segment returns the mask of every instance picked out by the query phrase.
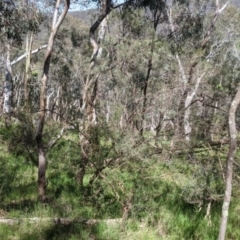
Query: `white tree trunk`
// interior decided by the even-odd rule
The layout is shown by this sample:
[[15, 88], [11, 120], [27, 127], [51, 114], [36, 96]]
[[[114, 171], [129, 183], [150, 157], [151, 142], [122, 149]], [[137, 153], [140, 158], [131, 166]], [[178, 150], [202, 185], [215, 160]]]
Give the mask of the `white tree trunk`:
[[13, 86], [12, 79], [12, 71], [10, 59], [10, 44], [7, 44], [6, 47], [5, 67], [5, 75], [4, 92], [4, 108], [3, 106], [4, 113], [10, 116], [10, 115], [12, 111], [12, 84]]
[[[101, 23], [99, 27], [98, 38], [98, 42], [101, 43], [103, 42], [107, 29], [108, 24], [107, 19], [108, 21], [108, 16], [106, 16]], [[103, 49], [101, 46], [99, 46], [97, 58], [101, 58], [102, 57], [102, 53]]]
[[198, 90], [200, 84], [203, 77], [204, 77], [205, 73], [202, 74], [202, 75], [198, 77], [196, 82], [194, 90], [193, 89], [192, 93], [188, 93], [188, 94], [185, 100], [185, 104], [184, 121], [184, 132], [186, 141], [190, 141], [190, 136], [192, 129], [190, 121], [191, 109], [191, 103]]
[[240, 88], [238, 88], [238, 90], [231, 104], [229, 112], [229, 118], [228, 122], [229, 126], [230, 146], [228, 155], [227, 159], [226, 174], [226, 181], [224, 199], [222, 207], [222, 215], [220, 227], [219, 231], [219, 235], [218, 239], [220, 240], [224, 240], [225, 238], [226, 231], [229, 211], [229, 207], [231, 198], [232, 190], [232, 183], [233, 167], [233, 163], [235, 155], [237, 144], [237, 138], [236, 117], [236, 111], [240, 103]]

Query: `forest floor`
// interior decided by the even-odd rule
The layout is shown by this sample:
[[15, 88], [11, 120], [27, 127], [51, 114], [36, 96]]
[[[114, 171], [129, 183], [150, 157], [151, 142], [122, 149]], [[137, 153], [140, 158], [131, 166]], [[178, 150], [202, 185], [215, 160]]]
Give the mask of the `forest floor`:
[[[76, 184], [76, 159], [79, 154], [77, 148], [77, 135], [73, 132], [65, 135], [53, 148], [48, 150], [48, 167], [47, 174], [48, 182], [47, 191], [49, 202], [42, 204], [37, 199], [37, 179], [36, 154], [34, 144], [27, 152], [23, 150], [22, 128], [14, 127], [7, 129], [1, 126], [0, 131], [0, 169], [0, 239], [38, 240], [43, 239], [93, 239], [112, 240], [127, 239], [131, 240], [184, 239], [201, 239], [208, 240], [217, 238], [221, 211], [223, 184], [219, 178], [222, 174], [219, 166], [219, 161], [225, 162], [227, 147], [221, 150], [201, 151], [197, 149], [196, 159], [189, 159], [184, 163], [183, 156], [174, 157], [174, 161], [171, 159], [160, 161], [158, 155], [141, 166], [139, 162], [135, 165], [134, 160], [124, 163], [127, 167], [123, 169], [117, 166], [112, 169], [107, 169], [102, 173], [110, 179], [98, 179], [89, 191], [89, 180], [93, 174], [89, 171], [85, 176], [83, 189]], [[238, 180], [234, 181], [234, 189], [229, 219], [227, 239], [240, 239], [240, 231], [238, 227], [240, 222], [240, 204], [237, 188]], [[128, 199], [130, 203], [126, 218], [123, 211]], [[202, 165], [198, 162], [201, 156]]]

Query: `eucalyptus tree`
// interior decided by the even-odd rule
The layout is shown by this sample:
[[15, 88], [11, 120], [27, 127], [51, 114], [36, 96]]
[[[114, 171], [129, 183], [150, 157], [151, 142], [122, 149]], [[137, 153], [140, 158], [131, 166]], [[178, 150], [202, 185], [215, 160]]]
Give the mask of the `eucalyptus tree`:
[[[79, 181], [82, 186], [82, 182], [85, 170], [85, 166], [89, 163], [91, 152], [91, 144], [95, 145], [100, 143], [97, 134], [98, 131], [96, 126], [97, 124], [97, 107], [100, 99], [98, 98], [99, 92], [99, 79], [101, 78], [102, 72], [98, 70], [97, 66], [101, 67], [102, 59], [102, 44], [104, 40], [107, 29], [108, 22], [107, 18], [111, 11], [125, 5], [127, 6], [129, 2], [125, 0], [122, 4], [114, 5], [114, 1], [110, 0], [99, 0], [98, 3], [100, 11], [98, 17], [90, 27], [89, 32], [89, 39], [92, 49], [92, 54], [90, 59], [90, 63], [88, 69], [84, 82], [82, 92], [81, 106], [81, 110], [84, 120], [84, 124], [79, 124], [80, 142], [82, 153], [82, 162], [79, 177]], [[96, 136], [95, 140], [93, 136]]]
[[[180, 102], [179, 106], [177, 119], [178, 125], [177, 132], [184, 135], [184, 138], [188, 141], [190, 141], [190, 137], [192, 130], [192, 124], [190, 120], [191, 112], [191, 105], [193, 104], [193, 100], [198, 91], [202, 81], [207, 73], [208, 70], [203, 70], [204, 65], [208, 65], [206, 60], [206, 64], [202, 60], [205, 55], [208, 54], [208, 46], [217, 21], [220, 15], [226, 7], [228, 3], [224, 4], [221, 8], [218, 0], [215, 3], [216, 8], [215, 12], [207, 27], [204, 23], [207, 15], [206, 9], [202, 14], [202, 8], [198, 10], [195, 14], [192, 6], [190, 4], [188, 8], [183, 7], [179, 14], [174, 18], [174, 14], [178, 14], [174, 10], [174, 5], [169, 5], [167, 14], [172, 38], [173, 38], [173, 53], [178, 64], [180, 76], [181, 77], [180, 81], [182, 84], [182, 98], [178, 101]], [[188, 59], [183, 60], [188, 53]], [[207, 5], [209, 3], [205, 2], [203, 4]], [[194, 22], [194, 24], [189, 24], [190, 22]], [[184, 51], [185, 55], [182, 54]]]
[[221, 37], [223, 41], [217, 41], [217, 38], [211, 49], [210, 58], [215, 56], [215, 65], [224, 66], [219, 73], [218, 79], [215, 79], [215, 87], [218, 94], [216, 98], [217, 107], [216, 116], [219, 115], [219, 109], [226, 109], [225, 119], [224, 123], [228, 128], [229, 142], [229, 148], [226, 160], [226, 165], [224, 173], [225, 184], [224, 195], [222, 206], [222, 214], [220, 224], [218, 239], [221, 240], [227, 239], [230, 232], [227, 231], [227, 224], [230, 213], [229, 210], [232, 194], [238, 189], [235, 185], [236, 178], [238, 178], [238, 171], [234, 172], [234, 164], [238, 165], [235, 155], [236, 156], [238, 133], [238, 127], [237, 127], [239, 120], [238, 115], [240, 99], [240, 94], [239, 83], [240, 75], [239, 70], [240, 66], [239, 35], [239, 30], [238, 22], [240, 18], [240, 10], [234, 6], [230, 6], [220, 20], [219, 24], [218, 33]]
[[[94, 68], [97, 64], [101, 64], [100, 61], [102, 49], [101, 51], [101, 45], [100, 45], [104, 38], [106, 32], [107, 22], [107, 15], [111, 12], [112, 8], [112, 0], [103, 0], [99, 1], [100, 13], [96, 20], [91, 26], [89, 30], [89, 39], [92, 49], [92, 53], [88, 69], [86, 78], [84, 80], [82, 99], [81, 111], [83, 115], [85, 122], [84, 126], [86, 127], [82, 128], [82, 124], [79, 124], [79, 135], [82, 155], [81, 156], [81, 161], [80, 168], [78, 173], [78, 177], [80, 185], [83, 186], [83, 179], [85, 172], [86, 165], [89, 164], [90, 156], [91, 150], [92, 152], [91, 145], [93, 141], [97, 144], [97, 139], [91, 141], [92, 137], [91, 134], [93, 127], [97, 122], [96, 112], [96, 108], [98, 91], [98, 81], [100, 76], [100, 72], [96, 71], [94, 73]], [[98, 34], [96, 38], [96, 32], [99, 28]], [[81, 133], [84, 132], [84, 134]]]
[[18, 20], [21, 19], [21, 15], [18, 9], [13, 1], [1, 1], [0, 6], [0, 12], [1, 16], [0, 21], [0, 39], [3, 44], [3, 50], [2, 57], [4, 64], [5, 77], [4, 88], [4, 105], [3, 110], [6, 115], [5, 123], [8, 127], [10, 123], [10, 118], [12, 110], [12, 90], [13, 92], [12, 85], [13, 85], [12, 80], [12, 72], [10, 55], [11, 51], [11, 47], [13, 43], [20, 44], [22, 40], [22, 22]]
[[227, 226], [228, 217], [229, 213], [229, 208], [231, 199], [232, 191], [232, 187], [233, 165], [236, 152], [237, 144], [237, 137], [236, 116], [236, 112], [238, 107], [240, 103], [240, 89], [238, 86], [237, 92], [234, 98], [231, 103], [231, 105], [229, 111], [229, 116], [228, 121], [229, 129], [230, 145], [228, 154], [227, 158], [226, 171], [226, 181], [224, 197], [222, 208], [222, 214], [220, 226], [218, 239], [220, 240], [224, 240], [225, 238]]
[[51, 33], [49, 37], [48, 45], [45, 56], [43, 67], [41, 83], [40, 92], [40, 96], [39, 117], [38, 124], [37, 128], [36, 139], [38, 150], [38, 194], [39, 200], [43, 202], [47, 200], [46, 191], [46, 185], [47, 187], [46, 179], [46, 175], [45, 177], [46, 171], [47, 161], [44, 149], [43, 140], [43, 131], [45, 122], [46, 108], [46, 92], [49, 75], [50, 65], [52, 52], [53, 50], [54, 42], [57, 32], [63, 21], [67, 13], [70, 6], [70, 0], [65, 0], [64, 8], [59, 16], [59, 13], [61, 1], [57, 0], [55, 6], [53, 14]]
[[[25, 58], [20, 57], [12, 61], [12, 48], [15, 47], [19, 48], [24, 41], [25, 34], [30, 31], [32, 34], [37, 32], [39, 28], [39, 24], [41, 21], [37, 12], [33, 4], [29, 5], [28, 3], [20, 1], [1, 1], [0, 6], [1, 19], [0, 22], [0, 37], [3, 44], [3, 60], [5, 67], [5, 76], [4, 99], [4, 113], [6, 113], [6, 124], [9, 125], [10, 123], [10, 118], [13, 108], [13, 74], [12, 65], [16, 64], [19, 60]], [[28, 55], [27, 60], [28, 64], [25, 65], [29, 67], [30, 61], [29, 59], [32, 52], [30, 47], [26, 55]], [[27, 81], [25, 81], [25, 98], [27, 97], [28, 93]], [[25, 76], [27, 77], [30, 72], [26, 70], [29, 73]]]

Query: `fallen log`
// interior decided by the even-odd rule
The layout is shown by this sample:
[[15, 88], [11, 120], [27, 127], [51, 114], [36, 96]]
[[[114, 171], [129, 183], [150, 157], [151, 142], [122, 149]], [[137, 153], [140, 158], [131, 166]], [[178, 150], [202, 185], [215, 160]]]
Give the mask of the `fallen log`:
[[102, 222], [108, 225], [117, 225], [121, 224], [123, 220], [122, 218], [114, 219], [91, 219], [87, 220], [81, 219], [61, 218], [44, 218], [34, 217], [32, 218], [0, 218], [0, 224], [5, 224], [10, 225], [19, 224], [23, 222], [35, 223], [36, 222], [44, 222], [48, 221], [53, 223], [55, 224], [59, 224], [66, 225], [78, 223], [80, 224], [91, 225], [89, 226]]

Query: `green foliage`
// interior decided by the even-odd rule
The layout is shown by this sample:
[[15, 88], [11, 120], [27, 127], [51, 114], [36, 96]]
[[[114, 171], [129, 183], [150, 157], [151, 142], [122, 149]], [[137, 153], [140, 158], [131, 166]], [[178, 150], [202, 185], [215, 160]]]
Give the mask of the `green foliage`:
[[36, 9], [32, 6], [29, 5], [27, 9], [22, 8], [17, 4], [16, 4], [12, 1], [7, 1], [6, 0], [0, 2], [0, 11], [1, 15], [0, 22], [0, 36], [2, 35], [6, 36], [7, 39], [11, 39], [15, 41], [18, 45], [22, 43], [22, 38], [23, 34], [27, 33], [27, 31], [38, 32], [39, 28], [39, 26], [42, 20], [40, 15], [36, 14]]
[[77, 27], [72, 27], [71, 30], [71, 38], [72, 44], [74, 48], [76, 47], [80, 48], [83, 53], [84, 51], [84, 49], [88, 48], [89, 53], [90, 51], [90, 50], [88, 46], [89, 45], [88, 41], [88, 37], [85, 31], [83, 32], [85, 33], [80, 32], [75, 28]]
[[20, 156], [24, 158], [26, 162], [30, 162], [35, 165], [37, 165], [35, 138], [35, 133], [31, 117], [19, 112], [18, 115], [19, 121], [18, 123], [13, 125], [8, 129], [3, 128], [0, 130], [0, 134], [4, 142], [5, 146], [7, 146], [8, 151], [10, 151], [12, 155], [16, 157]]
[[100, 124], [95, 126], [91, 126], [88, 130], [86, 134], [88, 139], [89, 145], [89, 150], [88, 148], [89, 154], [89, 159], [96, 169], [100, 169], [104, 166], [104, 162], [106, 159], [114, 157], [114, 144], [112, 140], [112, 134], [108, 127], [103, 123], [102, 125]]
[[198, 14], [195, 16], [193, 16], [189, 13], [182, 13], [175, 19], [176, 23], [181, 23], [180, 30], [179, 28], [179, 33], [174, 33], [178, 35], [178, 38], [182, 43], [188, 40], [188, 39], [192, 39], [191, 40], [194, 45], [194, 41], [196, 41], [198, 43], [202, 36], [203, 32], [203, 20], [204, 20], [202, 15]]
[[121, 16], [122, 18], [122, 28], [123, 36], [128, 33], [131, 33], [131, 36], [134, 38], [138, 38], [144, 35], [144, 24], [142, 16], [142, 11], [140, 10], [134, 10], [130, 8], [126, 9], [128, 10], [124, 10]]
[[[167, 19], [167, 8], [162, 1], [142, 1], [140, 5], [149, 6], [155, 14], [160, 14], [161, 24], [157, 29], [153, 29], [152, 17], [142, 10], [131, 8], [123, 8], [117, 12], [113, 20], [109, 18], [111, 36], [105, 39], [101, 46], [106, 52], [106, 57], [97, 61], [91, 75], [89, 72], [89, 63], [92, 50], [88, 40], [88, 27], [79, 20], [69, 17], [57, 35], [52, 60], [48, 93], [52, 93], [52, 98], [48, 99], [57, 121], [48, 114], [44, 131], [44, 145], [48, 162], [47, 178], [48, 182], [47, 191], [49, 202], [43, 205], [36, 201], [37, 151], [32, 117], [22, 112], [15, 112], [12, 126], [8, 129], [1, 125], [0, 130], [1, 149], [0, 158], [0, 217], [64, 217], [72, 219], [99, 219], [103, 222], [90, 226], [76, 221], [65, 226], [41, 222], [35, 224], [22, 222], [17, 226], [0, 226], [0, 239], [152, 239], [217, 239], [222, 198], [224, 190], [224, 168], [227, 150], [223, 137], [227, 135], [227, 113], [230, 100], [235, 93], [239, 77], [239, 44], [238, 35], [233, 26], [238, 26], [237, 20], [231, 20], [230, 16], [234, 15], [238, 19], [238, 11], [234, 9], [228, 10], [220, 25], [216, 25], [215, 32], [205, 50], [199, 50], [199, 45], [212, 19], [212, 13], [198, 12], [201, 1], [173, 1], [173, 20], [176, 31], [172, 35]], [[187, 143], [183, 140], [184, 136], [176, 134], [180, 111], [179, 102], [194, 90], [196, 81], [204, 73], [204, 78], [190, 106], [192, 113], [190, 117], [192, 128], [191, 142]], [[90, 83], [97, 75], [98, 79], [96, 102], [97, 124], [91, 126], [81, 110], [86, 75], [90, 77]], [[240, 231], [236, 227], [239, 222], [239, 174], [236, 170], [233, 183], [233, 199], [230, 210], [228, 239], [240, 239]], [[38, 109], [39, 101], [39, 93], [38, 70], [34, 70], [31, 77], [30, 90], [33, 109]], [[104, 219], [126, 217], [124, 224], [113, 226], [103, 221]], [[57, 137], [62, 128], [67, 124], [75, 129], [67, 130], [51, 147], [49, 143]], [[84, 164], [83, 187], [78, 182], [78, 173]], [[83, 136], [86, 141], [86, 159], [83, 159], [81, 140]], [[144, 130], [140, 138], [138, 124], [142, 119]], [[146, 104], [143, 108], [144, 90], [147, 82]], [[27, 25], [32, 29], [37, 27], [34, 22]], [[39, 65], [38, 60], [32, 65], [38, 69]], [[185, 73], [188, 82], [182, 79]], [[226, 35], [230, 25], [230, 34]], [[16, 87], [20, 88], [22, 81]], [[191, 65], [196, 61], [197, 66]]]
[[[17, 226], [2, 226], [0, 232], [0, 236], [5, 239], [12, 237], [28, 239], [49, 239], [87, 239], [91, 236], [102, 239], [213, 239], [217, 237], [221, 203], [221, 199], [215, 197], [223, 190], [217, 152], [211, 152], [200, 154], [195, 154], [194, 162], [190, 163], [187, 156], [172, 156], [171, 160], [167, 161], [156, 153], [154, 148], [140, 138], [130, 138], [128, 134], [119, 136], [117, 132], [108, 132], [106, 128], [91, 128], [92, 159], [99, 167], [103, 164], [107, 153], [115, 143], [114, 150], [108, 157], [116, 158], [111, 164], [104, 168], [91, 185], [91, 191], [87, 191], [95, 169], [89, 165], [84, 182], [84, 189], [80, 190], [76, 182], [76, 173], [80, 158], [80, 151], [77, 132], [73, 130], [66, 133], [48, 152], [48, 195], [52, 200], [46, 206], [36, 202], [36, 168], [25, 162], [24, 154], [20, 152], [18, 156], [8, 151], [7, 144], [2, 144], [1, 159], [1, 202], [0, 209], [3, 209], [6, 217], [64, 217], [76, 219], [89, 219], [94, 218], [101, 219], [122, 217], [125, 207], [129, 207], [128, 218], [123, 231], [117, 226], [113, 226], [100, 223], [91, 227], [80, 223], [72, 223], [65, 226], [55, 225], [43, 222], [39, 223], [31, 223], [23, 222]], [[229, 223], [229, 238], [237, 239], [240, 233], [234, 227], [238, 221], [239, 211], [238, 198], [234, 198], [231, 207], [231, 213]], [[13, 132], [19, 131], [18, 125], [6, 130], [2, 125], [0, 134], [3, 142], [7, 143]], [[58, 129], [49, 124], [45, 131], [50, 131], [49, 136], [56, 134]], [[207, 215], [207, 206], [211, 203], [209, 215]], [[21, 225], [21, 231], [18, 230]]]

